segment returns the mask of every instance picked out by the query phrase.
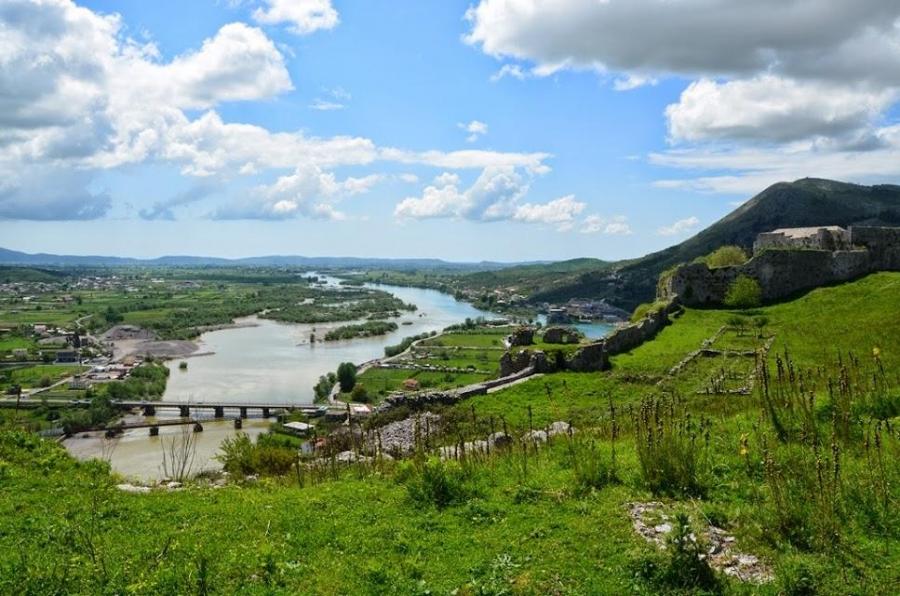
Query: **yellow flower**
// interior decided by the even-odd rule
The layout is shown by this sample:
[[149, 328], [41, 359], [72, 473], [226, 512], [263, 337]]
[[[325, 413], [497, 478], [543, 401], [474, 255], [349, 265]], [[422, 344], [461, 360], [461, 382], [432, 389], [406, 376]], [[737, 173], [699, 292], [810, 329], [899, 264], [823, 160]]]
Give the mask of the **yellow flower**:
[[740, 443], [739, 454], [741, 457], [745, 457], [749, 454], [748, 441], [748, 436], [746, 433], [742, 433], [740, 437], [739, 443]]
[[872, 351], [873, 357], [877, 359], [878, 358], [880, 357], [880, 348], [876, 346], [877, 347], [873, 347]]

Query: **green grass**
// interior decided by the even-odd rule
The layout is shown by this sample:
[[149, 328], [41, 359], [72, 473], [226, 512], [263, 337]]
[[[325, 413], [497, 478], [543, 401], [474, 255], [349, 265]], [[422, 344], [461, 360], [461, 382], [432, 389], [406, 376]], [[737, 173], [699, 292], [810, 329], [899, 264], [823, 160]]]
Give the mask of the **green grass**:
[[[454, 475], [431, 477], [434, 486], [455, 497], [429, 502], [423, 463], [386, 462], [371, 469], [349, 469], [300, 488], [291, 474], [237, 487], [130, 495], [109, 488], [114, 481], [101, 466], [74, 463], [53, 444], [20, 434], [0, 433], [0, 592], [160, 593], [231, 592], [266, 593], [598, 594], [692, 592], [659, 582], [670, 551], [658, 552], [635, 534], [624, 507], [632, 500], [662, 500], [672, 512], [687, 511], [696, 524], [708, 520], [736, 536], [739, 551], [758, 555], [775, 569], [776, 582], [756, 589], [720, 577], [722, 592], [740, 594], [892, 594], [900, 582], [900, 446], [895, 415], [890, 429], [870, 419], [877, 399], [893, 400], [900, 385], [900, 321], [897, 317], [900, 273], [873, 275], [854, 283], [817, 290], [795, 300], [758, 309], [777, 339], [769, 367], [786, 345], [804, 376], [804, 393], [786, 379], [769, 381], [774, 403], [768, 409], [762, 396], [701, 396], [689, 392], [716, 371], [715, 358], [687, 368], [662, 388], [656, 384], [669, 368], [715, 333], [734, 313], [722, 310], [689, 310], [651, 342], [614, 358], [612, 372], [546, 375], [442, 410], [452, 436], [485, 437], [487, 427], [506, 425], [513, 434], [557, 420], [572, 420], [579, 429], [572, 444], [562, 438], [537, 453], [520, 449], [467, 464], [458, 471], [466, 491], [454, 491]], [[676, 388], [683, 394], [670, 417], [648, 426], [654, 405], [643, 398], [663, 393]], [[659, 465], [678, 463], [689, 454], [695, 467], [677, 487]], [[616, 446], [616, 478], [591, 476], [591, 464], [608, 459]], [[854, 397], [828, 396], [828, 379], [844, 378]], [[837, 351], [858, 353], [860, 362], [843, 369], [837, 364]], [[745, 345], [746, 339], [730, 332], [721, 339], [722, 345]], [[613, 426], [609, 403], [615, 405], [617, 425]], [[806, 414], [810, 387], [816, 399]], [[409, 371], [385, 371], [405, 379]]]
[[0, 337], [0, 352], [10, 352], [16, 349], [37, 349], [37, 344], [31, 339], [19, 336], [12, 336], [7, 335]]
[[9, 381], [0, 381], [0, 390], [4, 390], [13, 385], [19, 384], [24, 388], [34, 388], [39, 387], [42, 381], [48, 379], [52, 382], [54, 382], [87, 369], [84, 367], [73, 365], [37, 365], [20, 368], [16, 368], [10, 371], [10, 377]]
[[446, 333], [435, 338], [423, 341], [421, 345], [430, 346], [451, 346], [500, 349], [504, 347], [503, 339], [510, 333], [511, 329], [504, 328], [499, 330], [481, 330], [469, 332], [458, 332]]
[[[446, 389], [460, 387], [490, 379], [491, 375], [472, 373], [440, 372], [399, 369], [374, 368], [368, 370], [358, 377], [357, 382], [366, 388], [369, 394], [369, 399], [379, 403], [384, 397], [393, 392], [403, 390], [402, 383], [407, 379], [415, 379], [419, 381], [422, 389]], [[350, 400], [349, 394], [341, 394], [339, 399]]]

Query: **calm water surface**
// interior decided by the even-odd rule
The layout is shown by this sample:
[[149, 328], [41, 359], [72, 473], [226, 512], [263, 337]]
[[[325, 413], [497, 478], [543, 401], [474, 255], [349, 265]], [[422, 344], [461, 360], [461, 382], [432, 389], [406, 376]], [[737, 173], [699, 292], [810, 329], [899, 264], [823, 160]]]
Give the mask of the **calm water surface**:
[[[310, 343], [311, 332], [321, 339], [328, 330], [347, 323], [319, 324], [314, 325], [282, 323], [250, 316], [236, 322], [253, 325], [204, 333], [199, 340], [201, 352], [212, 352], [211, 355], [188, 358], [186, 371], [179, 368], [180, 360], [169, 361], [170, 377], [162, 401], [232, 401], [268, 403], [312, 403], [314, 395], [312, 388], [322, 374], [336, 370], [339, 363], [347, 361], [358, 364], [383, 356], [385, 346], [399, 343], [405, 337], [442, 329], [470, 318], [496, 316], [434, 290], [381, 285], [369, 285], [393, 294], [405, 302], [417, 305], [418, 311], [404, 313], [397, 320], [398, 330], [383, 336], [344, 341]], [[67, 439], [64, 444], [74, 456], [82, 458], [108, 458], [114, 470], [126, 477], [148, 482], [162, 477], [162, 443], [159, 437], [149, 437], [148, 429], [136, 429], [111, 442], [95, 434]], [[193, 472], [221, 468], [214, 458], [223, 439], [236, 433], [230, 421], [204, 422], [204, 432], [196, 434], [197, 446]], [[591, 339], [602, 337], [614, 327], [604, 324], [576, 325]], [[246, 420], [242, 431], [254, 436], [266, 431], [269, 423], [264, 420]], [[160, 427], [162, 438], [181, 432], [178, 427]], [[159, 417], [174, 416], [177, 412], [159, 409]], [[328, 283], [338, 283], [332, 277]]]

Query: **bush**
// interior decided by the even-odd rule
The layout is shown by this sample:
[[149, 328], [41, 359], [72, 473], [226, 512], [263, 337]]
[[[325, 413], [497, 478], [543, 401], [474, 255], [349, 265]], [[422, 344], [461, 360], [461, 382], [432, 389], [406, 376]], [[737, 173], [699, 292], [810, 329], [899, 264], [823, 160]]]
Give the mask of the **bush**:
[[633, 322], [637, 322], [653, 313], [660, 311], [665, 306], [665, 302], [657, 301], [650, 303], [644, 303], [637, 306], [634, 311], [630, 319]]
[[220, 454], [216, 456], [217, 460], [223, 464], [223, 469], [230, 474], [239, 477], [257, 474], [274, 476], [286, 474], [293, 467], [297, 458], [295, 449], [287, 446], [280, 440], [261, 435], [255, 445], [246, 433], [239, 433], [233, 437], [225, 438], [220, 447]]
[[576, 492], [586, 494], [593, 490], [599, 490], [609, 485], [619, 483], [615, 455], [615, 446], [608, 456], [593, 438], [586, 438], [581, 433], [570, 441], [570, 453], [575, 479]]
[[701, 480], [699, 467], [700, 463], [698, 440], [700, 434], [708, 435], [710, 423], [702, 419], [698, 428], [690, 416], [676, 400], [668, 398], [645, 398], [638, 411], [633, 413], [634, 435], [642, 480], [654, 495], [689, 496], [702, 496], [704, 490]]
[[703, 262], [710, 268], [715, 268], [733, 266], [740, 266], [747, 262], [748, 257], [744, 250], [738, 246], [731, 245], [727, 245], [719, 248], [706, 256], [699, 259]]
[[742, 309], [754, 308], [760, 305], [762, 301], [762, 291], [758, 281], [750, 277], [743, 275], [739, 275], [732, 283], [728, 289], [724, 301], [725, 305], [731, 308]]
[[453, 460], [442, 460], [436, 457], [431, 457], [418, 467], [409, 461], [400, 469], [399, 479], [405, 483], [410, 497], [418, 503], [429, 504], [442, 508], [463, 502], [477, 493], [471, 472], [457, 461]]
[[365, 403], [369, 401], [369, 396], [365, 387], [360, 384], [356, 384], [351, 392], [351, 400], [357, 402]]

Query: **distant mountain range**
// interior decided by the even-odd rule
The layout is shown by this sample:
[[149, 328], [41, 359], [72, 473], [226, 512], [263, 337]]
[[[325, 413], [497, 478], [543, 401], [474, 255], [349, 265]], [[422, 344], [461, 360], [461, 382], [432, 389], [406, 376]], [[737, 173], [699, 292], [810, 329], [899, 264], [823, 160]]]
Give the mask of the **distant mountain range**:
[[[0, 248], [0, 265], [55, 267], [113, 267], [118, 266], [179, 267], [231, 266], [282, 267], [296, 267], [314, 269], [369, 269], [402, 270], [423, 269], [461, 272], [468, 271], [488, 271], [501, 269], [522, 264], [484, 261], [475, 263], [451, 262], [438, 259], [400, 259], [341, 257], [312, 257], [285, 255], [262, 256], [233, 259], [213, 257], [183, 256], [167, 256], [151, 259], [90, 255], [59, 255], [43, 253], [32, 254]], [[529, 263], [539, 265], [548, 263], [548, 261]]]
[[777, 183], [766, 189], [711, 226], [679, 244], [634, 260], [602, 265], [591, 271], [584, 271], [531, 296], [532, 301], [562, 302], [572, 297], [606, 298], [613, 304], [630, 309], [640, 303], [654, 299], [658, 275], [671, 266], [703, 256], [723, 245], [739, 245], [749, 252], [758, 233], [780, 228], [831, 225], [845, 226], [855, 225], [900, 226], [900, 186], [892, 185], [864, 186], [822, 179], [808, 178], [789, 183]]
[[714, 224], [681, 243], [637, 259], [613, 262], [585, 258], [558, 262], [504, 263], [486, 261], [475, 263], [457, 263], [434, 259], [392, 259], [341, 257], [268, 256], [234, 259], [188, 256], [167, 256], [154, 259], [140, 259], [119, 257], [30, 254], [0, 248], [0, 265], [37, 266], [42, 267], [153, 266], [186, 267], [217, 266], [298, 267], [312, 270], [329, 269], [427, 270], [452, 274], [456, 284], [481, 291], [514, 286], [532, 302], [564, 302], [571, 298], [603, 298], [616, 305], [628, 309], [654, 298], [657, 279], [660, 273], [671, 266], [703, 256], [723, 245], [738, 245], [750, 251], [754, 240], [759, 233], [779, 228], [826, 225], [867, 225], [900, 226], [900, 186], [890, 185], [864, 186], [822, 179], [807, 178], [792, 182], [772, 185]]

